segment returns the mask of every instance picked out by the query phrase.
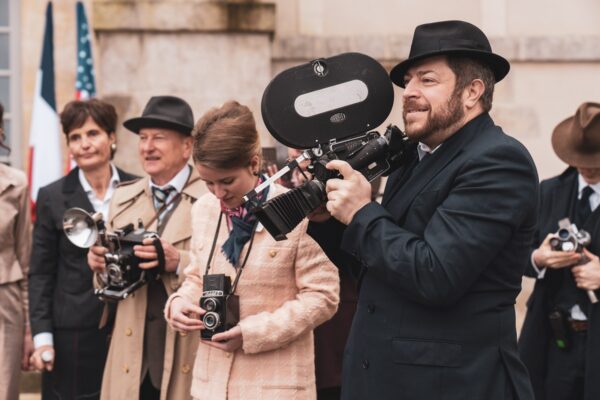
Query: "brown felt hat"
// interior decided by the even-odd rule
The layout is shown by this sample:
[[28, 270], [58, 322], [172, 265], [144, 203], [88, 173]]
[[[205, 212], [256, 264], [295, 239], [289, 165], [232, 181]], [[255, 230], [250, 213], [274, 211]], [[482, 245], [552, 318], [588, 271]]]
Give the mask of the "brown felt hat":
[[588, 168], [600, 168], [600, 103], [586, 102], [579, 106], [574, 116], [569, 117], [557, 125], [552, 134], [552, 145], [554, 150], [558, 157], [570, 166]]

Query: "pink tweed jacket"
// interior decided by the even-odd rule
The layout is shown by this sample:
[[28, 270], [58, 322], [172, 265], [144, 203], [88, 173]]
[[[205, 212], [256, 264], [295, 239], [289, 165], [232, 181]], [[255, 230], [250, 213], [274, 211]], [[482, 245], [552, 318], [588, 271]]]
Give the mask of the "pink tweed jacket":
[[[264, 228], [257, 231], [248, 261], [242, 273], [237, 292], [240, 297], [240, 325], [243, 337], [243, 348], [231, 354], [203, 344], [200, 340], [193, 371], [192, 396], [196, 399], [225, 400], [247, 399], [316, 399], [314, 364], [313, 329], [334, 315], [339, 299], [339, 279], [337, 270], [315, 242], [306, 233], [307, 221], [303, 221], [288, 237], [287, 241], [276, 242]], [[169, 319], [169, 307], [173, 297], [182, 296], [197, 304], [202, 292], [202, 280], [220, 212], [219, 201], [210, 193], [200, 198], [194, 205], [192, 211], [192, 224], [191, 263], [185, 270], [186, 278], [182, 286], [167, 302], [165, 316]], [[220, 251], [221, 246], [228, 236], [227, 224], [223, 220], [210, 273], [226, 273], [233, 279], [235, 270]], [[269, 198], [282, 192], [286, 189], [272, 184]], [[247, 244], [241, 255], [242, 260], [248, 248]]]

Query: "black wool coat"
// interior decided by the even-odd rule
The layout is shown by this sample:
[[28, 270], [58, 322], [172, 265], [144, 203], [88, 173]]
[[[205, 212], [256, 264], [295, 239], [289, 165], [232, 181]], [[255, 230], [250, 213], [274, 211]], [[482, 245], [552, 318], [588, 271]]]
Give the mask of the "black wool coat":
[[[544, 400], [546, 396], [544, 385], [546, 369], [548, 342], [553, 338], [547, 316], [552, 310], [553, 296], [564, 277], [562, 270], [547, 270], [543, 278], [536, 281], [533, 293], [528, 301], [528, 309], [519, 341], [519, 349], [522, 359], [529, 371], [537, 400]], [[559, 220], [569, 216], [573, 222], [572, 212], [578, 189], [578, 174], [576, 168], [569, 168], [559, 176], [543, 181], [540, 186], [539, 224], [530, 253], [540, 245], [548, 234], [557, 232]], [[587, 303], [586, 313], [589, 319], [590, 326], [587, 336], [587, 350], [584, 396], [585, 400], [600, 400], [600, 382], [598, 378], [600, 371], [600, 302], [594, 305]], [[600, 255], [600, 206], [591, 215], [583, 226], [577, 227], [590, 233], [592, 240], [588, 248], [593, 254]], [[529, 262], [526, 275], [537, 279], [537, 274]]]
[[520, 286], [535, 227], [538, 181], [534, 163], [525, 148], [495, 125], [488, 114], [484, 113], [472, 120], [416, 165], [398, 170], [389, 177], [382, 204], [371, 203], [359, 210], [347, 228], [333, 220], [320, 224], [311, 222], [309, 231], [335, 263], [352, 263], [361, 276], [358, 306], [345, 352], [342, 388], [342, 399], [401, 399], [410, 400], [437, 399], [531, 400], [533, 395], [527, 372], [517, 354], [514, 305]]

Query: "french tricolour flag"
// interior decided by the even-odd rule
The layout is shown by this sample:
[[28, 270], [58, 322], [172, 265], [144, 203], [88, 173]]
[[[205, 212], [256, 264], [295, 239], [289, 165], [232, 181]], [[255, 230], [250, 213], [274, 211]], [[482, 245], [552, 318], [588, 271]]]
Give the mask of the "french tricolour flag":
[[56, 106], [54, 71], [53, 44], [53, 29], [52, 2], [48, 2], [46, 10], [46, 21], [41, 62], [40, 68], [37, 73], [29, 143], [29, 176], [32, 202], [34, 206], [39, 189], [62, 176], [61, 163], [61, 136], [59, 126], [59, 119]]

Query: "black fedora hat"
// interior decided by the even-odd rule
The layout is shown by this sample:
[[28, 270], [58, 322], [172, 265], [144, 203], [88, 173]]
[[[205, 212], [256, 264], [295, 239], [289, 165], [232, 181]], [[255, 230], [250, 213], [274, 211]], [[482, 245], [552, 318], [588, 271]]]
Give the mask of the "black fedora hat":
[[124, 121], [123, 125], [128, 129], [139, 135], [139, 129], [146, 128], [162, 128], [175, 130], [186, 135], [190, 135], [194, 125], [194, 119], [192, 110], [190, 106], [187, 102], [180, 98], [172, 96], [154, 96], [148, 102], [144, 109], [141, 117], [132, 118]]
[[404, 87], [404, 77], [406, 72], [415, 62], [431, 57], [441, 55], [459, 55], [477, 59], [490, 67], [494, 74], [497, 83], [507, 75], [510, 68], [509, 62], [504, 58], [492, 52], [490, 43], [485, 34], [475, 25], [463, 21], [451, 20], [419, 25], [415, 29], [410, 51], [409, 58], [395, 66], [390, 73], [391, 80], [400, 87]]

